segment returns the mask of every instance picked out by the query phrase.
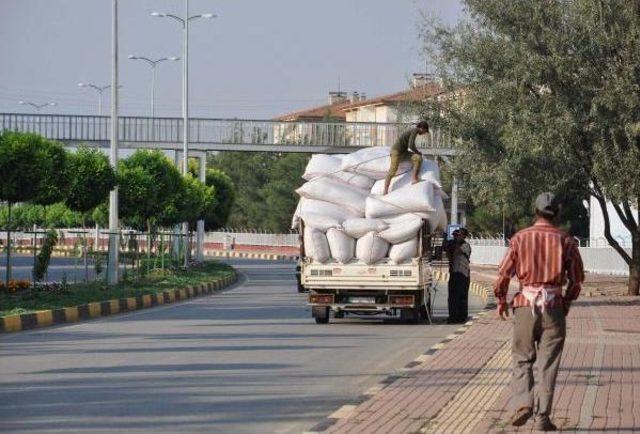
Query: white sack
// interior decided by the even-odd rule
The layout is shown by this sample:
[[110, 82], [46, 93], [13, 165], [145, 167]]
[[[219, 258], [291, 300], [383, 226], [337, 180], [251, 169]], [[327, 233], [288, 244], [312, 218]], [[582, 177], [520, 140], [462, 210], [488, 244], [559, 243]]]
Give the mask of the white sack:
[[311, 158], [306, 168], [302, 178], [308, 181], [316, 177], [335, 172], [340, 170], [343, 156], [320, 154], [314, 154]]
[[368, 194], [363, 190], [353, 186], [339, 182], [328, 177], [324, 177], [314, 179], [304, 184], [295, 191], [301, 196], [305, 198], [328, 202], [338, 205], [343, 208], [348, 209], [353, 213], [363, 216], [365, 212], [365, 202]]
[[[341, 222], [350, 218], [361, 217], [358, 213], [351, 211], [344, 207], [331, 203], [317, 200], [302, 198], [300, 201], [293, 219], [295, 221], [300, 219], [300, 216], [310, 213], [322, 215], [334, 218]], [[298, 228], [296, 224], [293, 228]]]
[[[386, 147], [373, 147], [363, 149], [347, 155], [343, 158], [341, 166], [343, 170], [360, 174], [375, 179], [383, 179], [388, 172], [390, 165], [390, 148]], [[411, 161], [402, 161], [399, 166], [397, 174], [401, 174], [410, 170], [413, 167]]]
[[[423, 163], [420, 170], [418, 178], [421, 181], [427, 181], [432, 182], [437, 189], [441, 188], [439, 169], [437, 165], [434, 161], [427, 159], [423, 159]], [[391, 179], [389, 188], [389, 192], [391, 192], [411, 185], [412, 177], [411, 171], [396, 176]], [[371, 190], [372, 194], [383, 195], [385, 180], [381, 179], [376, 181]]]
[[341, 226], [340, 222], [337, 218], [325, 215], [310, 212], [306, 212], [301, 214], [300, 216], [304, 222], [305, 226], [322, 232], [326, 232], [331, 228], [337, 228]]
[[392, 225], [387, 229], [379, 233], [378, 236], [391, 244], [396, 244], [403, 243], [412, 238], [417, 238], [418, 233], [422, 225], [422, 219], [416, 217], [412, 217], [414, 218], [408, 219], [404, 222], [399, 222]]
[[375, 218], [386, 217], [413, 212], [431, 212], [435, 211], [435, 203], [433, 185], [431, 182], [423, 181], [389, 193], [383, 196], [369, 196], [366, 200], [366, 209], [365, 216], [368, 218]]
[[304, 233], [304, 241], [305, 255], [313, 259], [314, 261], [324, 263], [331, 257], [327, 236], [323, 232], [309, 228], [305, 228]]
[[291, 225], [291, 229], [298, 229], [300, 224], [300, 212], [302, 204], [304, 199], [299, 200], [299, 201], [292, 217]]
[[358, 240], [356, 244], [356, 256], [358, 259], [366, 264], [372, 264], [380, 261], [386, 256], [389, 249], [389, 245], [386, 241], [379, 237], [373, 232], [369, 232]]
[[435, 206], [436, 210], [433, 217], [432, 230], [439, 230], [443, 231], [446, 229], [448, 222], [446, 211], [443, 200], [442, 191], [436, 191], [434, 195], [435, 201]]
[[392, 264], [399, 264], [404, 263], [409, 261], [413, 258], [417, 256], [418, 250], [418, 238], [414, 237], [404, 242], [391, 246], [389, 253], [389, 258]]
[[354, 257], [356, 241], [342, 230], [334, 228], [328, 230], [326, 234], [332, 258], [333, 258], [338, 262], [343, 264], [349, 261]]
[[377, 219], [355, 218], [346, 220], [342, 223], [342, 227], [346, 234], [357, 239], [362, 237], [369, 232], [373, 232], [377, 233], [386, 229], [390, 226], [382, 220]]
[[375, 180], [366, 176], [355, 173], [348, 172], [340, 171], [327, 176], [341, 182], [357, 187], [364, 190], [368, 193], [371, 189], [374, 184]]

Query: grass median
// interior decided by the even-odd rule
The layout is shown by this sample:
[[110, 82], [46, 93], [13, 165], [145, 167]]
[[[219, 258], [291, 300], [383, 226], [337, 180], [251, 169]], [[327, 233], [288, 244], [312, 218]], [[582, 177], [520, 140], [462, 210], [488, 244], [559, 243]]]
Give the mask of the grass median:
[[88, 303], [157, 293], [172, 289], [181, 289], [189, 286], [201, 284], [232, 275], [233, 271], [232, 267], [215, 261], [208, 261], [200, 265], [192, 267], [187, 270], [176, 270], [152, 271], [147, 277], [131, 282], [125, 282], [111, 286], [101, 281], [93, 282], [56, 285], [50, 288], [26, 289], [16, 293], [0, 293], [0, 317], [79, 305]]

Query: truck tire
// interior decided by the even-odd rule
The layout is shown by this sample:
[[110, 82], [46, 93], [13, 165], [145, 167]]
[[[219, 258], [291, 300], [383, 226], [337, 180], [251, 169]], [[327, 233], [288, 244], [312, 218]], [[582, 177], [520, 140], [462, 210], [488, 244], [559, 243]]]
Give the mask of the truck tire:
[[419, 308], [405, 308], [400, 311], [400, 315], [401, 321], [406, 322], [411, 324], [415, 324], [418, 322], [420, 314], [419, 312]]
[[316, 324], [327, 324], [329, 321], [329, 314], [330, 308], [327, 306], [313, 306], [312, 309], [312, 315], [315, 320]]

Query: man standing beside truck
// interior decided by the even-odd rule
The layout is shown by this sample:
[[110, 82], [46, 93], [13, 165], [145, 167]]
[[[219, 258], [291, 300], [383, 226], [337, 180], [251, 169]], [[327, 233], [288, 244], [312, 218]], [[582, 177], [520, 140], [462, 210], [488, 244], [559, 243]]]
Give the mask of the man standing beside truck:
[[465, 241], [468, 236], [468, 231], [464, 228], [458, 228], [453, 233], [453, 240], [449, 242], [447, 254], [449, 259], [450, 273], [448, 288], [448, 301], [449, 317], [447, 322], [451, 324], [465, 323], [468, 318], [468, 298], [470, 282], [470, 266], [471, 246]]
[[415, 141], [418, 135], [423, 135], [429, 131], [429, 124], [425, 121], [421, 121], [417, 123], [415, 128], [412, 128], [402, 133], [391, 148], [391, 161], [389, 170], [385, 178], [384, 195], [388, 193], [391, 180], [396, 174], [398, 170], [401, 161], [411, 160], [413, 165], [412, 178], [413, 185], [419, 181], [419, 174], [422, 163], [422, 153], [417, 149]]
[[[556, 431], [556, 427], [550, 420], [555, 384], [566, 334], [566, 318], [571, 302], [578, 297], [584, 277], [583, 264], [577, 247], [572, 237], [554, 226], [561, 207], [552, 193], [541, 193], [535, 201], [536, 220], [534, 225], [519, 232], [511, 238], [509, 248], [499, 268], [499, 276], [495, 285], [495, 295], [498, 302], [498, 314], [503, 321], [509, 314], [507, 296], [510, 279], [517, 274], [521, 289], [514, 297], [511, 303], [514, 315], [514, 325], [512, 349], [513, 366], [511, 403], [514, 411], [510, 421], [513, 426], [522, 426], [534, 414], [534, 429], [542, 431]], [[538, 360], [538, 382], [534, 398], [533, 363]], [[562, 286], [567, 280], [568, 285], [563, 295]]]

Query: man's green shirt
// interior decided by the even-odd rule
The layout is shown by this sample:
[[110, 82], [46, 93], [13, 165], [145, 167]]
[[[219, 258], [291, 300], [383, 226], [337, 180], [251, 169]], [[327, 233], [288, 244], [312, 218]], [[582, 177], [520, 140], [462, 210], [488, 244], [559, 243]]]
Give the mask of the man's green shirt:
[[417, 128], [411, 128], [400, 135], [396, 141], [391, 148], [391, 153], [406, 154], [410, 150], [415, 153], [418, 153], [415, 142], [418, 132]]

